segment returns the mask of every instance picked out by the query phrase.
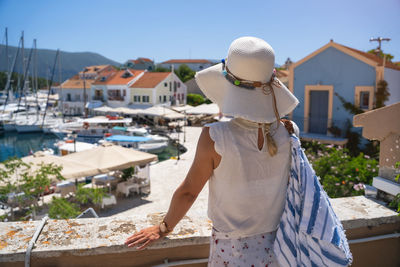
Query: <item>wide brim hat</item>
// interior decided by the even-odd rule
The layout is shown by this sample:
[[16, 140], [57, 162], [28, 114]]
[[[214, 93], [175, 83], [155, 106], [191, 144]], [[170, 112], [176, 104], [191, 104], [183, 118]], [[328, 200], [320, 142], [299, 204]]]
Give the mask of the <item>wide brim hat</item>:
[[[233, 41], [229, 49], [227, 58], [220, 63], [203, 70], [196, 73], [195, 79], [200, 89], [204, 92], [205, 96], [218, 105], [221, 112], [225, 115], [230, 115], [236, 117], [241, 117], [253, 121], [263, 123], [270, 123], [276, 121], [278, 114], [280, 119], [287, 115], [296, 107], [299, 101], [279, 79], [274, 76], [275, 55], [271, 46], [263, 40], [255, 37], [242, 37]], [[273, 82], [269, 83], [272, 87], [273, 92], [266, 93], [267, 86], [263, 86], [255, 87], [251, 89], [242, 87], [239, 81], [254, 81], [255, 82], [265, 84], [273, 80]], [[277, 114], [273, 108], [276, 103]], [[239, 80], [232, 80], [232, 76]], [[228, 75], [231, 79], [227, 79], [227, 70]]]

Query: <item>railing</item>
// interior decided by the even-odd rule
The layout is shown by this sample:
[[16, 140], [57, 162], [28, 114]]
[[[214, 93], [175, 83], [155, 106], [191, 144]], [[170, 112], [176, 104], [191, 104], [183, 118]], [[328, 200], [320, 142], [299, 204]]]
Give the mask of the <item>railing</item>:
[[104, 102], [104, 97], [102, 96], [95, 96], [94, 95], [93, 100], [95, 100], [99, 101]]
[[108, 96], [108, 101], [124, 101], [124, 97], [120, 96]]

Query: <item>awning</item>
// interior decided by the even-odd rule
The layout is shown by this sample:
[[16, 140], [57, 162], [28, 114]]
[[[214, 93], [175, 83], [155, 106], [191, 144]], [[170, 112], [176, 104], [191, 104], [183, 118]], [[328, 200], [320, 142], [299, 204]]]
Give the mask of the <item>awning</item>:
[[189, 109], [193, 108], [193, 106], [189, 105], [186, 105], [182, 106], [171, 106], [171, 110], [172, 109], [178, 112], [183, 112]]
[[111, 136], [106, 138], [106, 141], [126, 142], [145, 142], [150, 140], [152, 139], [148, 137], [138, 136], [133, 136], [117, 135], [113, 135]]
[[139, 111], [139, 114], [144, 115], [150, 116], [154, 116], [163, 117], [169, 119], [175, 119], [184, 118], [184, 115], [170, 109], [170, 108], [162, 106], [155, 106]]
[[186, 110], [186, 113], [189, 114], [199, 114], [210, 115], [219, 114], [220, 112], [218, 105], [214, 103], [210, 104], [203, 104], [195, 107], [191, 109]]
[[127, 131], [127, 127], [116, 126], [111, 129], [115, 130], [122, 131]]

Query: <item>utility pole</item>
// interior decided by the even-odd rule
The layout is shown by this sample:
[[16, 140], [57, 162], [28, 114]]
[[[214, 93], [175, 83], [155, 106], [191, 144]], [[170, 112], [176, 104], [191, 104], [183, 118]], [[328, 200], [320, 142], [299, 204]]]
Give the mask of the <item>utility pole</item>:
[[86, 85], [86, 73], [88, 70], [86, 67], [83, 72], [83, 77], [84, 93], [83, 91], [84, 97], [84, 117], [87, 118], [88, 116], [88, 110], [86, 106], [87, 102]]
[[392, 39], [388, 38], [379, 37], [375, 38], [371, 37], [370, 39], [370, 43], [371, 42], [375, 41], [378, 42], [378, 46], [376, 50], [375, 51], [377, 52], [378, 56], [381, 51], [382, 53], [381, 46], [382, 41], [389, 41]]

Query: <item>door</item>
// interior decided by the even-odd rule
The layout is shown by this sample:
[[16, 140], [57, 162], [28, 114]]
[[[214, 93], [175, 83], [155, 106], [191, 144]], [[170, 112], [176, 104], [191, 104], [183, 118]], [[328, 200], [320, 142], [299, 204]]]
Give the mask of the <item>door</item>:
[[315, 90], [315, 91], [311, 90], [310, 92], [309, 123], [309, 132], [312, 133], [326, 134], [327, 132], [328, 115], [329, 95], [329, 91], [320, 91]]

